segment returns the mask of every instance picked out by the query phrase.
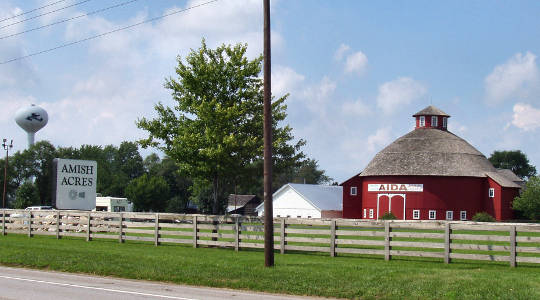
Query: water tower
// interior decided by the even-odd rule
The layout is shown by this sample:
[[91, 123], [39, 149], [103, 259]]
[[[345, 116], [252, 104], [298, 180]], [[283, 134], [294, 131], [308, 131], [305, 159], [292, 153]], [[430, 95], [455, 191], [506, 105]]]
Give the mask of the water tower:
[[35, 133], [41, 129], [47, 124], [48, 120], [48, 115], [46, 111], [42, 108], [33, 104], [29, 105], [31, 106], [23, 107], [16, 112], [15, 117], [16, 122], [21, 128], [27, 132], [28, 138], [28, 147], [33, 146], [34, 142]]

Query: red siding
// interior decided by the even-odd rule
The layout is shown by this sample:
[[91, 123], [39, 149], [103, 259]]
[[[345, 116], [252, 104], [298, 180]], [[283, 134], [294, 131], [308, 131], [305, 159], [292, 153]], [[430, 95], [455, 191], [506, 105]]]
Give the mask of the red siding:
[[[343, 218], [363, 218], [363, 208], [368, 213], [367, 218], [369, 218], [369, 210], [374, 209], [374, 220], [377, 216], [377, 198], [378, 192], [367, 192], [368, 184], [394, 183], [409, 184], [423, 184], [423, 192], [405, 192], [405, 219], [413, 219], [413, 210], [420, 210], [420, 219], [425, 220], [429, 219], [429, 210], [436, 210], [436, 220], [446, 220], [446, 211], [453, 211], [453, 220], [460, 220], [460, 211], [466, 211], [468, 221], [478, 212], [486, 211], [498, 220], [504, 220], [512, 218], [511, 202], [517, 193], [518, 189], [503, 189], [496, 183], [489, 178], [471, 177], [412, 176], [387, 176], [365, 177], [356, 176], [343, 183]], [[400, 202], [402, 197], [391, 197], [392, 212], [398, 217], [397, 210], [403, 209]], [[379, 207], [380, 215], [384, 214], [383, 207], [390, 206], [384, 203], [385, 196], [379, 200]], [[490, 187], [495, 188], [495, 198], [488, 198], [488, 192]], [[356, 196], [350, 195], [350, 189], [353, 185], [359, 189]], [[394, 194], [402, 194], [401, 191]]]
[[[343, 218], [360, 218], [362, 210], [362, 178], [355, 174], [355, 176], [341, 184], [343, 187]], [[352, 186], [357, 187], [357, 195], [350, 195], [350, 190]]]
[[487, 179], [489, 187], [494, 189], [495, 194], [493, 198], [488, 198], [486, 206], [490, 208], [492, 212], [485, 210], [489, 213], [497, 220], [508, 220], [513, 218], [512, 203], [514, 198], [519, 195], [519, 188], [512, 188], [502, 187], [496, 182], [490, 178]]

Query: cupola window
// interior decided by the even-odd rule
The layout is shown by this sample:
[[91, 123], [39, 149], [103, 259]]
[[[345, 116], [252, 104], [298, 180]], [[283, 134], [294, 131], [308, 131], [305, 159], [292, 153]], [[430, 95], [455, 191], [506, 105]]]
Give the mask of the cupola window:
[[436, 116], [432, 116], [431, 119], [431, 127], [438, 127], [438, 117]]
[[443, 117], [443, 120], [442, 127], [445, 128], [447, 127], [447, 117]]
[[419, 121], [419, 126], [421, 127], [425, 127], [425, 116], [420, 116]]

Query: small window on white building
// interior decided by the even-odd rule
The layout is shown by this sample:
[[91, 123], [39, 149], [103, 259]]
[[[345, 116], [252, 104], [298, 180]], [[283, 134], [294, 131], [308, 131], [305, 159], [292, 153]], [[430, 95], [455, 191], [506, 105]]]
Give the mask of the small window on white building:
[[287, 218], [290, 218], [292, 216], [288, 215], [287, 214]]
[[277, 217], [279, 218], [280, 216], [278, 213]]
[[445, 128], [447, 127], [447, 117], [443, 117], [443, 120], [442, 127]]
[[467, 220], [467, 211], [460, 211], [460, 220]]
[[453, 220], [453, 211], [446, 211], [446, 220]]
[[413, 210], [413, 219], [420, 219], [420, 210]]
[[432, 220], [436, 219], [436, 211], [434, 210], [429, 210], [429, 219]]
[[421, 127], [425, 127], [425, 116], [420, 116], [419, 121], [419, 126]]
[[350, 188], [350, 195], [357, 195], [357, 187], [354, 186]]
[[438, 117], [436, 116], [432, 116], [431, 119], [431, 127], [437, 127], [438, 125]]
[[369, 218], [373, 218], [374, 214], [374, 213], [373, 209], [370, 209], [369, 212]]
[[492, 198], [496, 195], [495, 194], [494, 188], [489, 188], [489, 197]]
[[363, 211], [363, 218], [366, 218], [367, 216], [367, 209], [364, 208]]
[[310, 217], [312, 216], [307, 216], [308, 219], [312, 218]]

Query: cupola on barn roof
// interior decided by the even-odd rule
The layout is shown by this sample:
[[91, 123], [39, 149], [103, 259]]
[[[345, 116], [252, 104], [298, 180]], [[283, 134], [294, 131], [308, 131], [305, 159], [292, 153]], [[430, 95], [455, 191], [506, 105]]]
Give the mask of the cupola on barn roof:
[[[486, 173], [496, 173], [497, 171], [484, 155], [463, 139], [446, 130], [446, 123], [442, 126], [429, 126], [429, 121], [422, 125], [418, 125], [415, 129], [396, 140], [377, 154], [359, 176], [398, 176], [402, 175], [451, 176], [486, 177]], [[435, 116], [448, 119], [448, 114], [433, 106], [429, 106], [414, 115], [417, 120], [422, 116]]]
[[422, 116], [438, 116], [449, 117], [451, 116], [447, 114], [441, 110], [431, 105], [427, 107], [413, 115], [413, 117]]

